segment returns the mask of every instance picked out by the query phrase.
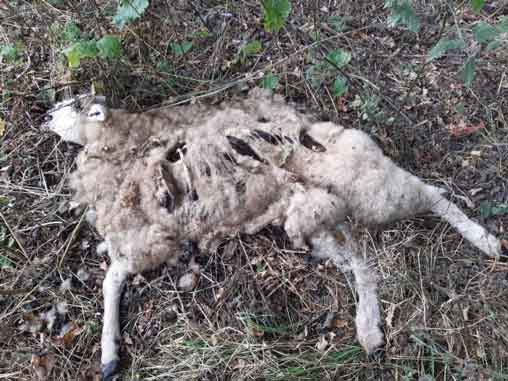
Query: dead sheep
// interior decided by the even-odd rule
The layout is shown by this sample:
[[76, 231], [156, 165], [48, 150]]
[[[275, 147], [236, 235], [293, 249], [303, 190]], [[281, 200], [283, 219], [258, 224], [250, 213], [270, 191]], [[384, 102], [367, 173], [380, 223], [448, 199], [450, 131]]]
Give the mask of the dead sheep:
[[350, 235], [348, 224], [349, 219], [367, 226], [377, 226], [430, 211], [449, 222], [465, 239], [489, 256], [498, 256], [501, 251], [500, 241], [466, 216], [456, 205], [446, 199], [441, 188], [429, 185], [394, 164], [367, 134], [355, 129], [346, 129], [330, 122], [320, 122], [286, 104], [282, 97], [260, 89], [253, 89], [246, 98], [213, 107], [198, 104], [136, 114], [106, 107], [102, 99], [84, 96], [58, 104], [49, 114], [53, 117], [45, 126], [65, 140], [84, 146], [77, 159], [77, 169], [69, 176], [75, 202], [93, 207], [96, 230], [104, 239], [102, 246], [109, 254], [111, 262], [103, 284], [104, 314], [102, 337], [102, 370], [104, 378], [109, 378], [117, 371], [120, 336], [119, 305], [122, 288], [128, 275], [152, 269], [164, 263], [176, 264], [189, 242], [196, 242], [203, 251], [222, 237], [239, 233], [253, 234], [269, 224], [282, 225], [295, 247], [310, 247], [315, 257], [333, 260], [341, 270], [353, 272], [358, 299], [356, 325], [358, 341], [369, 355], [374, 353], [384, 345], [375, 275]]

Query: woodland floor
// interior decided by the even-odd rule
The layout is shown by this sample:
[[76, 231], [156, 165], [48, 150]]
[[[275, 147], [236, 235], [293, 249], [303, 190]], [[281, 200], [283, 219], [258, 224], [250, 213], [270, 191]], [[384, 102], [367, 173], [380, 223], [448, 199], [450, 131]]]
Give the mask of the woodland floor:
[[[432, 183], [444, 186], [464, 211], [501, 238], [508, 238], [508, 214], [499, 212], [508, 202], [508, 58], [506, 50], [480, 53], [476, 78], [467, 89], [458, 74], [468, 52], [454, 52], [425, 65], [427, 55], [442, 34], [453, 35], [458, 26], [474, 51], [470, 28], [481, 20], [491, 21], [508, 12], [506, 1], [493, 2], [480, 14], [473, 13], [466, 3], [424, 0], [414, 2], [423, 25], [417, 34], [400, 27], [388, 27], [382, 1], [294, 1], [287, 24], [277, 35], [264, 32], [259, 1], [153, 1], [143, 17], [120, 31], [111, 23], [116, 1], [5, 1], [0, 4], [0, 45], [16, 45], [17, 59], [0, 61], [0, 122], [6, 122], [0, 137], [0, 380], [98, 380], [102, 307], [101, 283], [108, 260], [94, 251], [100, 237], [84, 220], [69, 209], [70, 192], [65, 181], [79, 149], [40, 129], [46, 111], [70, 89], [74, 94], [90, 90], [91, 84], [108, 96], [110, 104], [136, 111], [158, 106], [170, 107], [187, 100], [216, 103], [260, 84], [260, 73], [279, 75], [278, 92], [307, 110], [339, 123], [367, 131], [398, 164]], [[424, 216], [393, 224], [378, 232], [362, 233], [380, 275], [380, 292], [387, 344], [385, 358], [377, 362], [368, 360], [355, 339], [354, 322], [355, 298], [348, 278], [329, 265], [311, 263], [306, 253], [290, 249], [277, 229], [268, 229], [256, 237], [230, 237], [216, 252], [202, 253], [198, 260], [202, 270], [196, 290], [182, 293], [175, 285], [185, 269], [167, 267], [137, 277], [125, 292], [121, 309], [123, 340], [121, 348], [122, 380], [508, 380], [508, 264], [482, 256], [445, 223], [432, 216]], [[79, 69], [69, 69], [62, 51], [69, 44], [67, 32], [71, 23], [90, 36], [116, 35], [122, 38], [123, 55], [118, 59], [85, 59]], [[322, 84], [314, 87], [304, 74], [331, 51], [340, 48], [352, 53], [352, 62], [341, 70], [350, 90], [339, 100], [329, 91], [336, 74], [325, 73]], [[185, 54], [175, 55], [170, 43], [192, 41], [192, 47]], [[242, 55], [242, 46], [257, 39], [263, 47], [253, 54]], [[341, 28], [332, 15], [347, 21]]]

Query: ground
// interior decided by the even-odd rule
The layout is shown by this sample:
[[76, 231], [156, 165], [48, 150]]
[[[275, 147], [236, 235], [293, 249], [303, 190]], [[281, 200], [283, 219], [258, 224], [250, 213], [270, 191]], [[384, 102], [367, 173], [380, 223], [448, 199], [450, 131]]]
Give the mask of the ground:
[[[422, 25], [417, 35], [402, 26], [389, 27], [383, 1], [293, 1], [288, 21], [278, 34], [264, 31], [261, 2], [207, 1], [152, 1], [142, 18], [119, 30], [111, 21], [117, 1], [26, 1], [1, 2], [0, 46], [14, 46], [15, 52], [4, 50], [0, 67], [1, 102], [0, 107], [0, 379], [98, 380], [102, 304], [101, 285], [108, 259], [94, 251], [101, 238], [69, 202], [71, 194], [66, 181], [79, 148], [40, 129], [46, 111], [66, 94], [89, 91], [92, 84], [112, 105], [137, 111], [155, 107], [174, 107], [185, 100], [214, 103], [262, 83], [261, 75], [271, 73], [280, 79], [275, 90], [307, 112], [369, 133], [398, 164], [432, 183], [445, 187], [465, 212], [501, 238], [507, 239], [508, 167], [508, 56], [505, 49], [479, 51], [470, 31], [479, 21], [492, 22], [508, 11], [506, 1], [491, 2], [477, 15], [466, 2], [413, 1]], [[124, 293], [122, 308], [122, 380], [508, 380], [508, 267], [505, 261], [484, 257], [445, 223], [430, 215], [386, 226], [376, 232], [357, 231], [380, 276], [380, 294], [386, 339], [384, 359], [368, 360], [355, 339], [354, 324], [355, 296], [348, 278], [326, 263], [313, 263], [306, 252], [289, 247], [281, 230], [272, 227], [253, 237], [230, 237], [219, 248], [196, 258], [201, 270], [193, 292], [181, 291], [177, 286], [186, 268], [165, 267], [136, 277]], [[119, 58], [84, 58], [79, 68], [70, 69], [62, 50], [71, 45], [76, 35], [99, 39], [108, 33], [121, 39], [123, 52]], [[429, 51], [441, 37], [460, 34], [467, 47], [426, 63]], [[319, 73], [324, 56], [339, 48], [351, 53], [351, 62], [340, 69], [329, 67]], [[465, 86], [459, 73], [467, 55], [478, 53], [476, 76], [469, 88]], [[348, 93], [339, 98], [333, 95], [333, 82], [339, 71], [348, 84]]]

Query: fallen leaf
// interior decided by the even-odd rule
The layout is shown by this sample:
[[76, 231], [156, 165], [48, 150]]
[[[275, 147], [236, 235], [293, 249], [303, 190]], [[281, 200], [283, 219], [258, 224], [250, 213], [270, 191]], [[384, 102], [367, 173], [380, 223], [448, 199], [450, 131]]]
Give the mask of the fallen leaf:
[[460, 120], [460, 121], [456, 123], [452, 123], [447, 126], [450, 134], [455, 137], [461, 137], [468, 136], [480, 130], [485, 128], [485, 123], [482, 121], [476, 124], [467, 124], [464, 120]]
[[55, 364], [55, 359], [54, 355], [50, 354], [36, 355], [32, 355], [31, 364], [34, 371], [37, 377], [37, 380], [42, 381], [48, 380], [51, 374], [53, 368]]
[[0, 120], [0, 137], [3, 136], [3, 135], [5, 132], [6, 123], [1, 119]]
[[64, 325], [61, 330], [60, 333], [59, 337], [57, 339], [63, 346], [68, 347], [71, 345], [75, 338], [76, 337], [82, 333], [84, 329], [83, 327], [79, 327], [76, 323], [72, 322], [71, 322]]
[[336, 319], [334, 323], [334, 327], [337, 328], [344, 328], [348, 326], [348, 320]]

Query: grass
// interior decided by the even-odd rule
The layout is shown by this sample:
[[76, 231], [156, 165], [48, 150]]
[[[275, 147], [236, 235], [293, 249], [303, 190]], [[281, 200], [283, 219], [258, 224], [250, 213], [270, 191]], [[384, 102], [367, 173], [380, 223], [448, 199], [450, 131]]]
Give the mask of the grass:
[[[431, 182], [447, 187], [461, 207], [498, 236], [507, 238], [508, 217], [503, 208], [508, 203], [507, 51], [482, 52], [470, 88], [465, 88], [459, 74], [468, 52], [452, 51], [428, 62], [429, 53], [445, 32], [451, 39], [457, 24], [470, 47], [475, 24], [493, 21], [506, 10], [506, 5], [487, 6], [480, 14], [453, 2], [455, 14], [440, 18], [448, 6], [439, 0], [413, 1], [420, 22], [418, 35], [401, 26], [390, 29], [385, 21], [390, 14], [381, 1], [292, 2], [288, 18], [279, 32], [264, 31], [264, 12], [259, 2], [152, 1], [140, 18], [119, 29], [112, 21], [117, 2], [80, 0], [65, 2], [6, 1], [0, 4], [0, 126], [0, 268], [0, 379], [97, 380], [102, 306], [101, 284], [108, 259], [94, 252], [100, 238], [69, 203], [71, 195], [66, 182], [78, 149], [39, 129], [46, 110], [67, 93], [89, 91], [92, 85], [115, 106], [137, 111], [160, 107], [174, 107], [189, 101], [216, 103], [263, 83], [307, 111], [339, 123], [367, 131], [397, 163]], [[232, 237], [216, 250], [198, 257], [202, 272], [196, 290], [182, 293], [174, 286], [186, 269], [165, 267], [135, 278], [124, 294], [122, 307], [122, 380], [240, 380], [424, 380], [508, 380], [508, 287], [508, 265], [482, 257], [448, 226], [429, 216], [389, 225], [381, 232], [360, 232], [381, 276], [380, 291], [387, 342], [385, 360], [369, 361], [357, 345], [354, 329], [354, 297], [347, 277], [324, 264], [309, 264], [305, 253], [292, 248], [274, 231], [268, 230], [254, 237]], [[102, 41], [102, 55], [93, 51], [71, 70], [64, 50], [81, 41]], [[452, 136], [457, 126], [478, 126], [481, 121], [486, 126], [468, 135]], [[305, 76], [310, 68], [324, 68], [317, 79]], [[113, 39], [100, 40], [109, 35], [121, 41], [121, 51]], [[324, 65], [331, 56], [338, 65]]]

